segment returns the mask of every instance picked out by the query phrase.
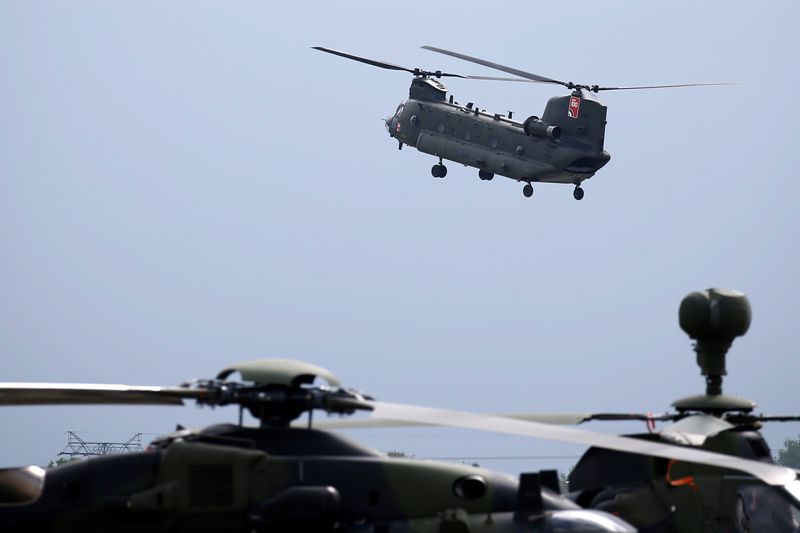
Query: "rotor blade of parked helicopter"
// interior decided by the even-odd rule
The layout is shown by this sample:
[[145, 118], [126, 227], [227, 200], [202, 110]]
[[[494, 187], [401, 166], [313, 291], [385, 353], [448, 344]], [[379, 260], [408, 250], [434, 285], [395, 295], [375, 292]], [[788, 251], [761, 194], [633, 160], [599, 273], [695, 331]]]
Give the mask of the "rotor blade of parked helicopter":
[[[646, 414], [640, 413], [492, 413], [487, 416], [499, 417], [557, 425], [577, 425], [591, 421], [671, 421], [676, 419], [679, 415], [672, 413]], [[314, 422], [314, 427], [318, 429], [340, 430], [351, 429], [369, 429], [430, 426], [440, 426], [436, 424], [372, 418], [345, 420], [326, 420]], [[800, 419], [800, 417], [772, 417], [768, 420], [777, 419], [783, 421]], [[295, 422], [296, 427], [306, 426], [306, 422]]]
[[553, 440], [669, 459], [696, 463], [744, 472], [753, 476], [772, 486], [783, 487], [796, 502], [800, 503], [800, 481], [795, 470], [785, 467], [697, 449], [666, 444], [662, 442], [643, 440], [609, 434], [592, 432], [580, 429], [464, 412], [381, 402], [373, 402], [373, 417], [394, 420], [407, 420], [420, 423], [431, 424]]
[[558, 80], [542, 76], [511, 67], [463, 54], [431, 46], [426, 45], [421, 48], [431, 51], [450, 56], [498, 70], [536, 82], [547, 83], [553, 83], [562, 85], [568, 88], [568, 83]]
[[800, 421], [800, 416], [794, 415], [756, 415], [744, 413], [727, 413], [724, 419], [729, 422], [735, 424], [751, 424], [755, 422], [793, 422]]
[[[343, 420], [323, 420], [314, 422], [313, 427], [317, 429], [339, 430], [350, 429], [368, 429], [389, 428], [410, 427], [437, 426], [441, 424], [434, 424], [408, 421], [371, 418]], [[589, 420], [593, 415], [589, 413], [514, 413], [512, 414], [493, 414], [493, 416], [551, 424], [562, 425], [576, 425]], [[298, 421], [294, 425], [298, 427], [305, 426], [305, 422]]]
[[97, 404], [140, 404], [163, 405], [183, 405], [183, 399], [206, 399], [209, 394], [208, 390], [179, 387], [160, 387], [117, 385], [37, 383], [0, 383], [0, 405], [6, 406], [21, 405]]
[[336, 50], [330, 49], [324, 47], [314, 46], [313, 49], [328, 53], [360, 62], [381, 68], [392, 70], [396, 70], [408, 72], [415, 75], [434, 75], [437, 77], [452, 77], [465, 78], [465, 76], [451, 73], [439, 72], [431, 72], [420, 69], [413, 69], [399, 65], [383, 61], [375, 60], [352, 54]]
[[635, 413], [595, 413], [588, 415], [584, 421], [642, 421], [646, 422], [655, 421], [668, 421], [675, 420], [679, 415], [672, 413], [653, 413], [649, 414]]
[[740, 84], [743, 82], [704, 82], [702, 83], [694, 83], [672, 84], [645, 86], [633, 86], [611, 87], [598, 87], [596, 91], [623, 90], [655, 89], [666, 88], [694, 87], [696, 86], [710, 86], [731, 85]]

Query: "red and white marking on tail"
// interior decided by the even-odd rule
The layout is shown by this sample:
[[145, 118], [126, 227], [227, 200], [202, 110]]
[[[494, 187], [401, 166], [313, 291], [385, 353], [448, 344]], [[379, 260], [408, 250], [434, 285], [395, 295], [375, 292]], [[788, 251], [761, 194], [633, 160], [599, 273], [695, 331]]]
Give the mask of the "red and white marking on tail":
[[580, 97], [576, 96], [571, 96], [569, 103], [568, 111], [568, 115], [570, 118], [577, 119], [579, 116], [580, 105], [581, 101]]

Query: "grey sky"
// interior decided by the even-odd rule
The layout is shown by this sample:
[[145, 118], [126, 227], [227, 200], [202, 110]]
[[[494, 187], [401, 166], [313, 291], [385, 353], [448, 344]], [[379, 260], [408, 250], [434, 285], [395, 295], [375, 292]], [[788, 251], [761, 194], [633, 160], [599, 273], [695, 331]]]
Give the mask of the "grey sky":
[[[258, 357], [295, 357], [329, 367], [346, 383], [386, 400], [482, 411], [666, 410], [671, 400], [703, 390], [688, 338], [677, 328], [677, 304], [689, 290], [723, 286], [747, 291], [755, 311], [751, 332], [732, 347], [724, 390], [754, 399], [769, 413], [797, 413], [798, 279], [798, 212], [796, 71], [798, 3], [794, 2], [547, 3], [387, 2], [232, 2], [6, 2], [0, 9], [0, 379], [162, 384], [212, 375], [233, 361]], [[380, 122], [407, 95], [408, 77], [309, 50], [319, 44], [406, 65], [485, 75], [492, 71], [418, 49], [425, 44], [449, 48], [560, 79], [609, 85], [738, 80], [742, 86], [606, 94], [610, 163], [584, 186], [586, 199], [576, 203], [568, 186], [540, 185], [530, 200], [512, 180], [479, 181], [474, 170], [451, 164], [446, 180], [430, 178], [432, 158], [408, 149], [399, 152]], [[11, 408], [0, 411], [3, 465], [44, 463], [63, 447], [69, 429], [89, 439], [124, 440], [134, 432], [165, 433], [177, 422], [196, 426], [235, 418], [233, 410], [102, 408]], [[381, 449], [400, 448], [420, 456], [569, 455], [576, 449], [455, 431], [399, 430], [361, 433], [359, 439]], [[561, 93], [558, 87], [451, 80], [448, 85], [459, 101], [474, 101], [490, 111], [540, 115], [547, 98]], [[481, 463], [513, 471], [572, 464], [567, 461]], [[797, 425], [773, 427], [766, 434], [775, 448]], [[602, 426], [602, 430], [639, 431], [642, 426]]]

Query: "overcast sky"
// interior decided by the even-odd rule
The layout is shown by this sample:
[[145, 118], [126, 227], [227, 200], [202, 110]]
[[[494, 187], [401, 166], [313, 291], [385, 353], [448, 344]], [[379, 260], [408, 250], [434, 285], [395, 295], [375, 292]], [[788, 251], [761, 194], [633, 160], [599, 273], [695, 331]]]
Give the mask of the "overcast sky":
[[[799, 299], [797, 141], [797, 2], [536, 2], [224, 2], [11, 2], [0, 2], [0, 380], [98, 382], [171, 385], [193, 377], [210, 377], [235, 360], [284, 356], [311, 361], [333, 370], [343, 382], [384, 400], [480, 411], [664, 411], [674, 399], [704, 390], [689, 340], [677, 326], [678, 303], [687, 292], [718, 285], [747, 292], [755, 313], [750, 333], [729, 354], [725, 391], [757, 400], [765, 413], [798, 413]], [[452, 164], [445, 180], [429, 176], [433, 158], [410, 149], [399, 151], [378, 119], [389, 115], [406, 96], [410, 77], [313, 51], [316, 44], [416, 67], [490, 76], [497, 72], [419, 49], [426, 44], [452, 49], [555, 78], [610, 85], [735, 80], [740, 86], [609, 93], [606, 146], [612, 162], [584, 185], [586, 198], [576, 203], [570, 186], [540, 184], [530, 200], [512, 180], [479, 181], [476, 170]], [[63, 448], [69, 429], [89, 440], [124, 440], [141, 431], [147, 440], [179, 423], [196, 426], [235, 419], [235, 409], [37, 407], [0, 410], [2, 466], [45, 463]], [[457, 431], [396, 430], [352, 435], [379, 449], [397, 448], [419, 456], [574, 456], [580, 449]], [[447, 80], [458, 101], [473, 101], [490, 111], [540, 116], [548, 97], [567, 93], [555, 86]], [[571, 466], [573, 458], [477, 462], [510, 471]], [[798, 425], [771, 426], [766, 435], [775, 449]], [[593, 429], [639, 432], [643, 425], [599, 426]]]

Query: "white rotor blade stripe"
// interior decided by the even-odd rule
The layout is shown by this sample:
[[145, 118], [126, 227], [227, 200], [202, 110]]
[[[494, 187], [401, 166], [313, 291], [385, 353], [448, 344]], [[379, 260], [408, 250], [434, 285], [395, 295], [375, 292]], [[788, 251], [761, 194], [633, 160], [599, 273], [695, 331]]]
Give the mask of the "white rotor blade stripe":
[[[339, 420], [329, 420], [315, 421], [312, 426], [317, 429], [343, 430], [348, 429], [370, 429], [389, 428], [438, 426], [442, 424], [431, 424], [419, 422], [370, 418], [363, 419]], [[493, 414], [492, 416], [522, 420], [534, 421], [547, 424], [574, 425], [587, 421], [591, 418], [591, 413], [554, 413], [522, 414], [518, 413], [510, 414]], [[292, 425], [303, 428], [307, 423], [299, 421]]]
[[380, 402], [372, 402], [374, 409], [371, 416], [392, 420], [408, 420], [421, 423], [495, 432], [599, 447], [624, 452], [635, 453], [708, 465], [740, 471], [754, 476], [770, 485], [784, 487], [800, 503], [796, 471], [790, 468], [692, 448], [675, 446], [659, 442], [648, 441], [560, 426], [463, 412]]

